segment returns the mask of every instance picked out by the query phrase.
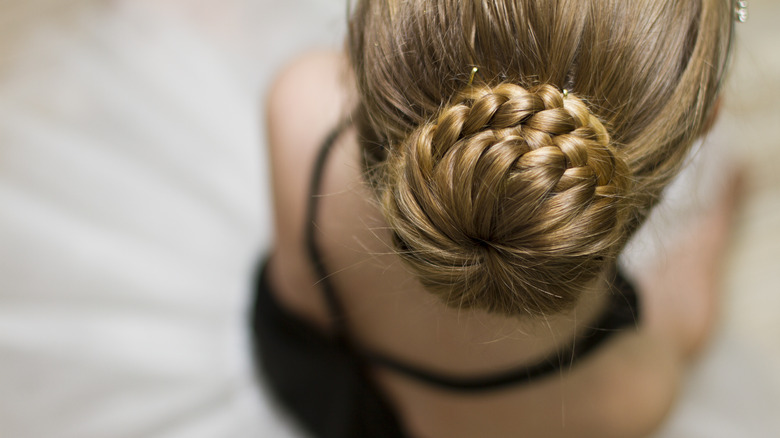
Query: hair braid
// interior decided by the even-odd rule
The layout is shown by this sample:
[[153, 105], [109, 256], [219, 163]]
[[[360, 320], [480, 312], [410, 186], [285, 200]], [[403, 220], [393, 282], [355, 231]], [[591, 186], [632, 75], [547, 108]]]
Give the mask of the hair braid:
[[575, 290], [586, 278], [596, 276], [606, 260], [614, 257], [623, 243], [626, 216], [624, 206], [629, 183], [626, 165], [611, 146], [606, 129], [581, 100], [570, 93], [566, 99], [558, 89], [546, 84], [530, 90], [506, 83], [493, 87], [473, 87], [460, 94], [450, 105], [442, 109], [433, 121], [417, 128], [400, 147], [391, 152], [386, 163], [387, 179], [381, 197], [387, 220], [395, 231], [399, 252], [430, 290], [438, 292], [451, 304], [513, 314], [520, 312], [540, 313], [559, 310], [576, 300]]

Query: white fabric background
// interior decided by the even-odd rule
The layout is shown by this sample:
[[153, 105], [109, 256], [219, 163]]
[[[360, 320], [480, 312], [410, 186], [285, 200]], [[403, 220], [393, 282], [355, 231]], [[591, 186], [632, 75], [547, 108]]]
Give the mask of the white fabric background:
[[[337, 46], [342, 42], [344, 6], [340, 0], [112, 1], [1, 0], [0, 7], [0, 412], [1, 438], [284, 437], [300, 436], [254, 383], [244, 323], [252, 265], [271, 241], [261, 103], [272, 74], [287, 60], [307, 47]], [[752, 1], [752, 22], [739, 28], [743, 42], [722, 122], [706, 147], [721, 152], [702, 154], [704, 172], [689, 171], [690, 182], [674, 192], [677, 200], [660, 210], [656, 228], [645, 233], [631, 265], [640, 269], [645, 258], [663, 253], [664, 239], [686, 215], [692, 192], [706, 205], [725, 160], [745, 156], [753, 170], [750, 192], [739, 226], [734, 256], [729, 268], [724, 323], [708, 353], [692, 372], [680, 404], [658, 437], [780, 437], [780, 358], [778, 310], [780, 243], [780, 181], [775, 163], [780, 156], [777, 137], [763, 135], [776, 125], [778, 88], [772, 81], [780, 70], [780, 56], [772, 55], [779, 35], [770, 22], [779, 9], [768, 1]]]

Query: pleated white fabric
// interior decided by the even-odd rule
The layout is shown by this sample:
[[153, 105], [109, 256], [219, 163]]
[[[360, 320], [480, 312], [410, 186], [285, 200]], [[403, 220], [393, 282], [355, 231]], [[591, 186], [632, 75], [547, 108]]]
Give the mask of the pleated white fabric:
[[186, 26], [125, 3], [82, 3], [40, 11], [14, 35], [14, 46], [4, 48], [0, 86], [0, 414], [0, 436], [18, 438], [199, 437], [297, 436], [256, 388], [247, 339], [246, 321], [250, 274], [259, 252], [268, 245], [270, 225], [259, 128], [259, 99], [219, 46]]

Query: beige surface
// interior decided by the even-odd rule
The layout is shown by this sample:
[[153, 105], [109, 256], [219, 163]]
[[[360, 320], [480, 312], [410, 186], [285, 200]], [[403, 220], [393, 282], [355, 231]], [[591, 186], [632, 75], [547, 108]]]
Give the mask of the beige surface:
[[780, 17], [780, 3], [772, 0], [752, 0], [750, 21], [738, 29], [738, 53], [733, 76], [728, 87], [723, 147], [728, 148], [734, 156], [744, 160], [749, 170], [750, 178], [749, 193], [738, 232], [728, 285], [729, 295], [727, 299], [728, 307], [726, 323], [738, 334], [765, 351], [773, 369], [780, 370], [780, 138], [777, 134], [780, 121], [780, 29], [777, 24]]

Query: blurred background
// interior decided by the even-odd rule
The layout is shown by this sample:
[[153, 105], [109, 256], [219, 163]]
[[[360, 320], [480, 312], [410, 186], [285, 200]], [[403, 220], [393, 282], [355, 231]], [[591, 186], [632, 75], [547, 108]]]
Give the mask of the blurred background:
[[[254, 380], [245, 327], [253, 265], [272, 242], [262, 104], [274, 72], [297, 55], [316, 48], [341, 48], [345, 27], [346, 4], [341, 0], [0, 0], [0, 437], [18, 438], [231, 437], [302, 437]], [[707, 208], [731, 163], [745, 163], [749, 173], [746, 198], [738, 217], [733, 250], [725, 272], [722, 320], [711, 345], [690, 373], [678, 404], [657, 438], [780, 437], [780, 157], [780, 107], [779, 3], [769, 0], [751, 0], [750, 22], [737, 26], [737, 49], [720, 122], [623, 261], [632, 270], [658, 257], [691, 216]]]

